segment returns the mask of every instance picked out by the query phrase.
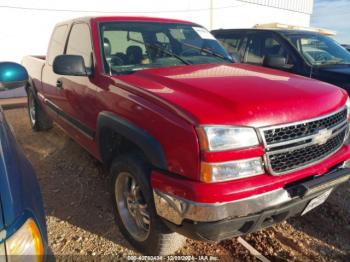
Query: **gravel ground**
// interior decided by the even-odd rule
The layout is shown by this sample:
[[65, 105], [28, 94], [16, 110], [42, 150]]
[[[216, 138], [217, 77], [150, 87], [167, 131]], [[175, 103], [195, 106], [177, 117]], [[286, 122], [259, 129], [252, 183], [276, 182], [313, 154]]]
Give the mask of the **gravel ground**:
[[[63, 260], [69, 257], [75, 260], [79, 259], [84, 260], [91, 259], [98, 261], [102, 258], [108, 260], [125, 259], [127, 255], [138, 255], [123, 237], [115, 224], [112, 209], [109, 177], [100, 164], [83, 149], [71, 139], [57, 126], [47, 132], [33, 132], [30, 127], [26, 109], [13, 109], [5, 112], [8, 121], [12, 126], [18, 142], [35, 168], [44, 198], [49, 238], [49, 246], [58, 260]], [[337, 189], [330, 197], [325, 204], [302, 217], [292, 219], [265, 230], [242, 237], [271, 261], [350, 261], [350, 183], [348, 182]], [[235, 238], [218, 243], [211, 244], [188, 240], [186, 246], [175, 255], [211, 255], [227, 261], [257, 261]]]

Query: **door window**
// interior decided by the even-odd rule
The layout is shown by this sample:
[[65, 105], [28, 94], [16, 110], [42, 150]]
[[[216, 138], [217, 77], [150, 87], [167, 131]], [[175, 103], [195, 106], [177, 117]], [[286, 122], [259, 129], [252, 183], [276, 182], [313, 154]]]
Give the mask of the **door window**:
[[66, 54], [73, 55], [79, 55], [83, 57], [85, 64], [88, 68], [92, 66], [92, 48], [91, 39], [89, 25], [81, 23], [83, 24], [77, 24], [73, 25], [73, 27], [70, 33], [67, 47]]
[[286, 63], [289, 64], [293, 64], [292, 57], [290, 54], [290, 53], [277, 39], [272, 36], [269, 36], [264, 39], [263, 53], [264, 57], [268, 57], [266, 56], [273, 57], [280, 57], [285, 58]]
[[244, 60], [245, 63], [249, 63], [258, 65], [262, 65], [263, 63], [263, 56], [261, 48], [262, 47], [261, 44], [262, 39], [257, 35], [251, 36], [248, 42], [247, 48]]
[[242, 59], [242, 54], [241, 50], [244, 46], [244, 35], [242, 34], [230, 34], [232, 33], [225, 35], [217, 36], [217, 38], [222, 44], [231, 56], [240, 60]]
[[254, 34], [249, 40], [245, 56], [245, 61], [243, 62], [259, 65], [264, 65], [264, 62], [267, 57], [276, 57], [285, 58], [286, 64], [290, 64], [290, 65], [294, 64], [294, 59], [290, 53], [285, 47], [274, 35], [268, 34]]

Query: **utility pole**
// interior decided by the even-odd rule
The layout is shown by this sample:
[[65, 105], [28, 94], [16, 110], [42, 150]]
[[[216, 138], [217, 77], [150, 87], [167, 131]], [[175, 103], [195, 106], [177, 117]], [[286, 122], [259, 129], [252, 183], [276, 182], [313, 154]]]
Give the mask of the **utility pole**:
[[209, 20], [210, 28], [208, 29], [212, 30], [213, 28], [213, 19], [214, 13], [213, 15], [214, 9], [214, 0], [210, 0], [210, 15]]

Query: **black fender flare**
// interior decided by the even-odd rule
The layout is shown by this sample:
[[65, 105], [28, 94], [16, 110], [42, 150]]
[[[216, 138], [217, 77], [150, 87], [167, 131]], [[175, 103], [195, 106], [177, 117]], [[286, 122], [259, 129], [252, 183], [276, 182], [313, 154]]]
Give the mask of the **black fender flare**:
[[100, 151], [100, 155], [102, 162], [105, 162], [105, 155], [100, 145], [100, 137], [102, 129], [108, 128], [112, 130], [124, 138], [128, 140], [140, 148], [151, 163], [155, 167], [160, 169], [167, 170], [167, 164], [164, 152], [162, 147], [159, 141], [152, 136], [143, 129], [139, 127], [127, 120], [113, 113], [109, 112], [101, 112], [98, 117], [97, 124], [96, 140]]

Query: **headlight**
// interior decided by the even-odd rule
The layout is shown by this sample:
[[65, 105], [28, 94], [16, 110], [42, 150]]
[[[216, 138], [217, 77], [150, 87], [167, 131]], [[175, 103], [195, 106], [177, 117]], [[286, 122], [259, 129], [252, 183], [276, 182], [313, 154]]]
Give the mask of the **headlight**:
[[257, 135], [253, 128], [244, 127], [218, 126], [213, 125], [209, 126], [202, 126], [197, 128], [197, 131], [199, 138], [200, 145], [202, 150], [207, 151], [221, 151], [233, 149], [237, 149], [247, 147], [258, 145], [259, 143]]
[[346, 104], [347, 110], [347, 115], [349, 119], [350, 113], [350, 98], [348, 97]]
[[[36, 224], [33, 219], [28, 219], [17, 232], [12, 235], [6, 242], [6, 250], [8, 258], [8, 261], [27, 261], [29, 258], [29, 261], [42, 261], [43, 257], [43, 251], [44, 253], [43, 245], [40, 232]], [[18, 257], [23, 256], [23, 260]]]
[[258, 175], [264, 173], [264, 170], [261, 158], [254, 158], [248, 159], [226, 162], [218, 163], [213, 163], [201, 162], [201, 180], [204, 182], [217, 182], [237, 179], [249, 177]]

